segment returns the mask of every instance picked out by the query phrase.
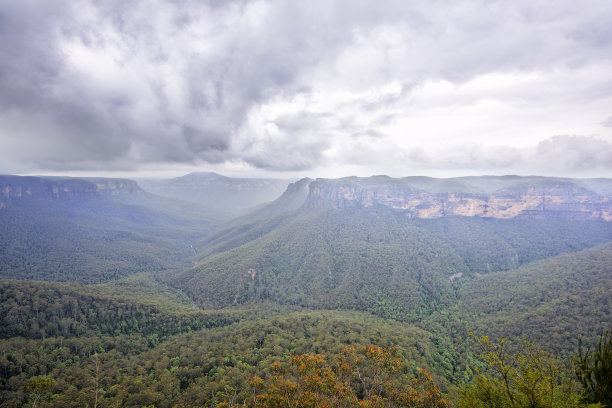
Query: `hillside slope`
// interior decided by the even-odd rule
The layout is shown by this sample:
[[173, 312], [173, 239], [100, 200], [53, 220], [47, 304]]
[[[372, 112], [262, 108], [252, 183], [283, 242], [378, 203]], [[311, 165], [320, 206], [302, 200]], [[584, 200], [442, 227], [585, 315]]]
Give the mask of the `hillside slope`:
[[612, 242], [596, 247], [539, 261], [509, 272], [483, 276], [465, 285], [459, 293], [458, 310], [458, 319], [473, 331], [496, 336], [517, 337], [526, 336], [564, 354], [570, 354], [577, 348], [579, 336], [583, 336], [587, 344], [592, 344], [601, 329], [609, 329], [612, 322]]
[[215, 252], [191, 269], [168, 276], [168, 283], [180, 288], [206, 307], [223, 307], [259, 300], [312, 307], [364, 310], [386, 317], [409, 321], [454, 303], [453, 278], [513, 269], [523, 264], [567, 252], [583, 249], [612, 239], [612, 224], [600, 221], [542, 220], [513, 219], [509, 220], [484, 219], [476, 217], [449, 217], [430, 220], [412, 219], [385, 207], [347, 209], [304, 209], [220, 234], [214, 243]]
[[156, 196], [145, 192], [134, 181], [118, 179], [89, 179], [0, 176], [0, 277], [7, 278], [91, 282], [101, 282], [139, 272], [186, 266], [185, 259], [194, 254], [192, 242], [215, 231], [224, 218], [216, 212], [191, 204]]
[[8, 280], [0, 280], [0, 338], [21, 337], [33, 339], [41, 339], [60, 336], [64, 338], [100, 336], [114, 336], [138, 333], [153, 343], [170, 335], [201, 328], [225, 325], [238, 320], [238, 315], [222, 312], [206, 312], [192, 307], [188, 300], [178, 292], [156, 282], [144, 273], [106, 284], [88, 285], [68, 283]]

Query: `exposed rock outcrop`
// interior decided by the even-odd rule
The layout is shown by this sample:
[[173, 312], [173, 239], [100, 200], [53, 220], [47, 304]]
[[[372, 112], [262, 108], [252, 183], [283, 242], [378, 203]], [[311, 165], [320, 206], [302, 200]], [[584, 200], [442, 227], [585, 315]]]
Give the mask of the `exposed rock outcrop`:
[[394, 179], [383, 176], [369, 178], [359, 178], [353, 177], [335, 180], [318, 179], [310, 184], [309, 194], [304, 207], [363, 208], [382, 206], [400, 211], [413, 218], [436, 218], [454, 215], [465, 216], [473, 216], [505, 219], [518, 217], [539, 218], [560, 217], [574, 219], [595, 219], [612, 221], [612, 199], [594, 192], [566, 179], [526, 180], [518, 178], [513, 185], [495, 191], [489, 194], [478, 192], [453, 191], [443, 192], [432, 192], [417, 188], [410, 183], [410, 179]]
[[95, 197], [103, 195], [134, 194], [143, 192], [136, 182], [127, 179], [95, 178], [90, 179], [70, 178], [55, 178], [3, 175], [0, 178], [0, 208], [5, 208], [13, 202], [26, 199], [31, 200], [68, 200], [66, 201]]
[[140, 188], [137, 182], [129, 179], [111, 178], [86, 178], [85, 180], [95, 184], [99, 193], [105, 195], [135, 194], [143, 194], [144, 190]]

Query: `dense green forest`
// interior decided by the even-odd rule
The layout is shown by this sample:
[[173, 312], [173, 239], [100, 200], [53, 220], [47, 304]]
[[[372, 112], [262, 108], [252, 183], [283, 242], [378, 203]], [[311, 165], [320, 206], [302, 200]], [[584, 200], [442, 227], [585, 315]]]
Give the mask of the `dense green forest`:
[[[580, 385], [598, 383], [591, 376], [594, 352], [584, 353], [578, 377], [571, 366], [582, 348], [594, 347], [603, 331], [612, 329], [612, 222], [558, 216], [503, 219], [453, 216], [430, 219], [412, 218], [382, 205], [365, 208], [308, 208], [298, 205], [306, 199], [308, 179], [293, 184], [281, 198], [235, 220], [217, 211], [151, 195], [134, 187], [130, 193], [49, 198], [47, 186], [57, 181], [35, 179], [39, 196], [10, 198], [0, 209], [0, 407], [123, 407], [310, 406], [394, 406], [433, 407], [510, 406], [514, 397], [526, 407], [530, 398], [546, 406], [586, 406], [587, 402], [605, 401]], [[486, 190], [513, 185], [515, 178], [458, 179], [446, 182], [427, 178], [401, 180], [432, 189]], [[550, 388], [535, 384], [531, 394], [522, 392], [526, 374], [545, 371]], [[69, 180], [66, 186], [84, 191], [106, 180]], [[499, 367], [514, 375], [506, 389], [500, 386]], [[590, 181], [602, 191], [610, 183]], [[370, 181], [378, 185], [388, 179], [380, 177]], [[557, 375], [543, 370], [542, 361]]]
[[[95, 391], [94, 377], [98, 363], [99, 386], [106, 391], [100, 397], [110, 404], [139, 407], [154, 404], [158, 406], [215, 406], [235, 393], [240, 398], [245, 398], [248, 392], [247, 381], [256, 375], [265, 376], [270, 373], [270, 364], [275, 361], [285, 361], [291, 354], [312, 352], [331, 355], [339, 352], [347, 345], [366, 345], [374, 343], [384, 346], [398, 346], [403, 357], [410, 361], [411, 373], [416, 375], [421, 367], [437, 367], [443, 363], [443, 357], [427, 333], [420, 329], [353, 313], [328, 311], [324, 312], [297, 312], [261, 318], [253, 318], [222, 327], [205, 329], [168, 338], [165, 342], [152, 347], [141, 336], [129, 335], [64, 338], [48, 338], [44, 340], [30, 340], [15, 338], [0, 341], [2, 356], [0, 369], [3, 374], [3, 399], [8, 406], [21, 404], [27, 396], [21, 392], [28, 377], [44, 375], [63, 380], [56, 383], [53, 393], [61, 395], [50, 406], [82, 406], [91, 400]], [[442, 376], [440, 382], [447, 384]]]
[[608, 243], [597, 247], [536, 262], [503, 274], [496, 274], [475, 280], [459, 290], [458, 315], [460, 320], [473, 331], [497, 336], [514, 337], [526, 336], [543, 344], [565, 357], [578, 347], [578, 334], [591, 345], [602, 329], [609, 328], [612, 323], [612, 249], [612, 244]]
[[367, 311], [384, 317], [407, 321], [416, 321], [426, 314], [444, 309], [457, 302], [453, 283], [459, 275], [463, 279], [515, 268], [536, 260], [583, 249], [612, 239], [612, 224], [597, 221], [539, 220], [502, 220], [471, 217], [452, 217], [430, 220], [414, 220], [385, 209], [353, 209], [335, 210], [313, 209], [295, 212], [220, 233], [209, 240], [214, 252], [192, 269], [168, 275], [167, 283], [180, 288], [204, 307], [221, 307], [259, 300], [269, 300], [283, 304], [308, 307], [339, 308]]
[[195, 205], [154, 196], [144, 192], [113, 196], [99, 195], [86, 195], [67, 198], [55, 198], [46, 192], [42, 197], [23, 197], [9, 200], [0, 213], [0, 278], [32, 279], [52, 281], [76, 281], [86, 283], [95, 283], [111, 281], [141, 272], [162, 271], [172, 268], [183, 268], [189, 264], [188, 258], [194, 255], [193, 242], [214, 232], [227, 216]]
[[61, 336], [65, 338], [98, 335], [115, 335], [139, 333], [154, 344], [169, 335], [201, 328], [228, 324], [236, 320], [238, 314], [221, 311], [202, 311], [192, 307], [174, 291], [141, 276], [122, 280], [119, 285], [110, 284], [90, 286], [45, 282], [0, 280], [0, 338], [7, 338], [19, 336], [36, 339]]

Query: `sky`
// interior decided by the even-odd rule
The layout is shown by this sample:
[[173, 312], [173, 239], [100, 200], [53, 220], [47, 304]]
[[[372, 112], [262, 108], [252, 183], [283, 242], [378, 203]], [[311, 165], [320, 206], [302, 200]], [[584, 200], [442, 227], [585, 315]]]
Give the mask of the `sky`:
[[226, 175], [288, 178], [386, 174], [391, 176], [426, 175], [442, 177], [489, 174], [508, 174], [612, 178], [612, 3], [608, 0], [423, 1], [297, 0], [104, 0], [1, 0], [0, 5], [0, 173], [175, 177], [193, 171], [215, 171]]

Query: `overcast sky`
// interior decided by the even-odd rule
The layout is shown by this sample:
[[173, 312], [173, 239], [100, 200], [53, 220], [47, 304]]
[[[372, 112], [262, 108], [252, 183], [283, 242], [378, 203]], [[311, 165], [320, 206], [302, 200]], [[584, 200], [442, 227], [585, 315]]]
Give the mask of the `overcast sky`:
[[117, 1], [1, 0], [0, 5], [0, 173], [24, 174], [179, 175], [191, 171], [216, 171], [224, 174], [284, 177], [330, 177], [379, 174], [406, 175], [529, 174], [612, 177], [612, 2], [608, 0], [424, 1], [295, 0], [249, 1], [152, 0]]

